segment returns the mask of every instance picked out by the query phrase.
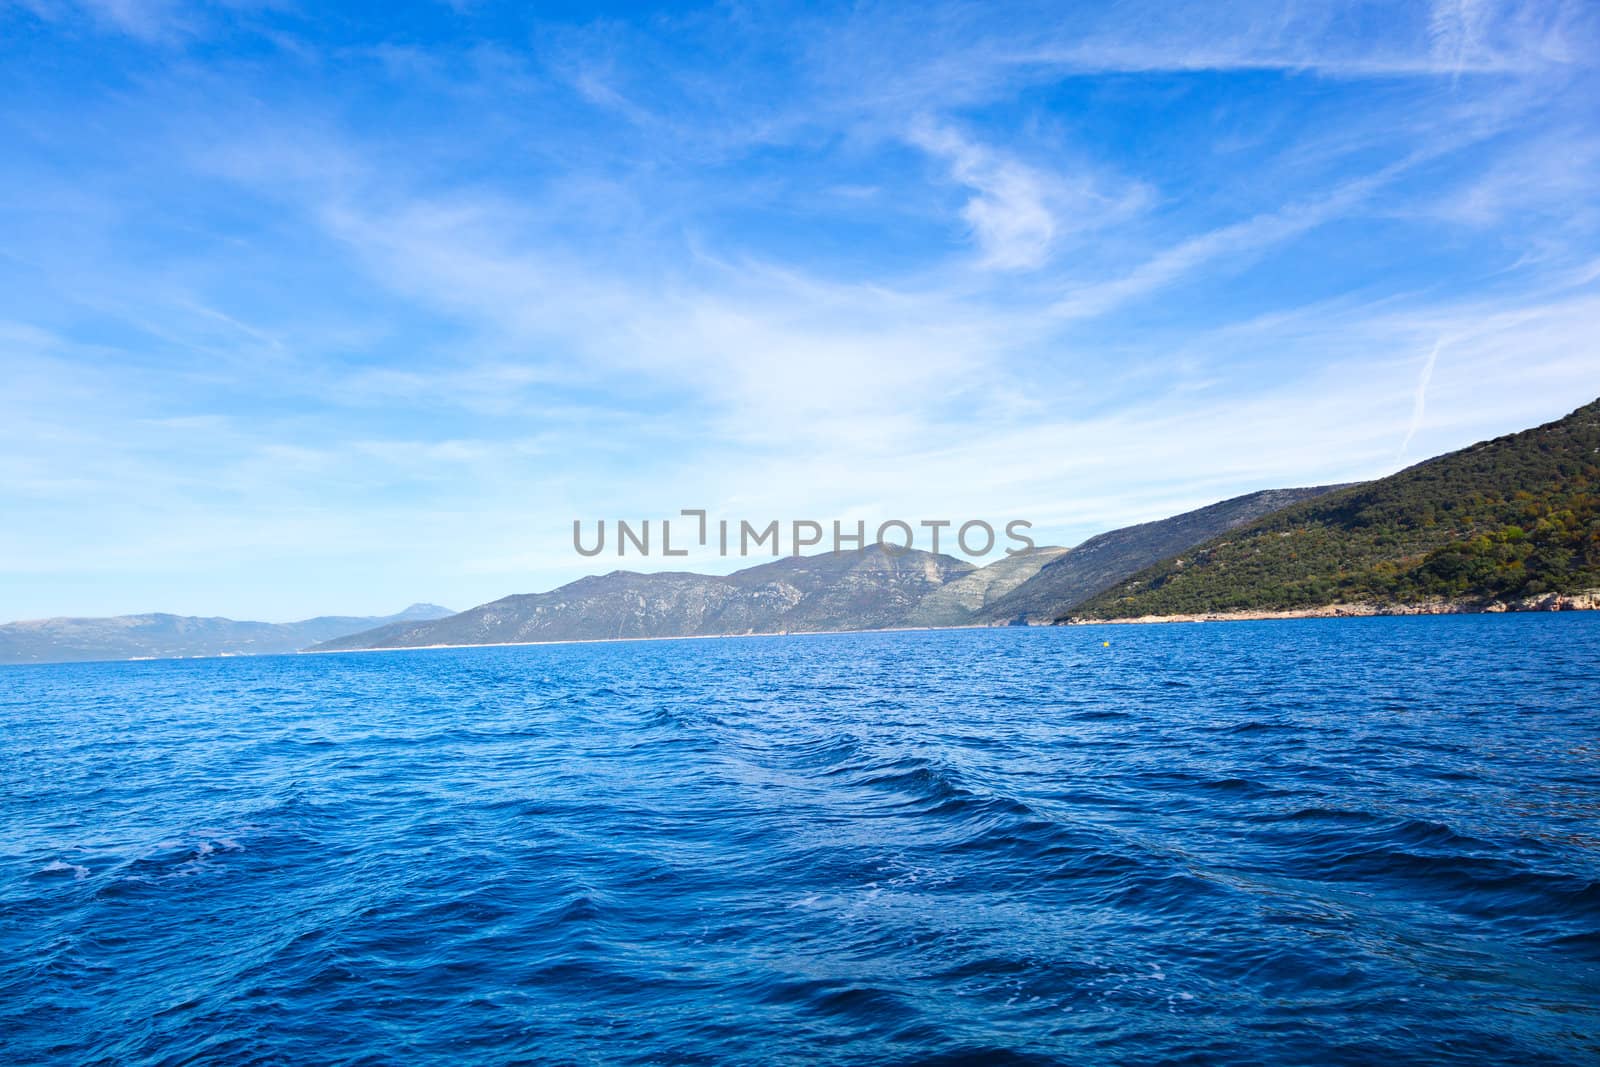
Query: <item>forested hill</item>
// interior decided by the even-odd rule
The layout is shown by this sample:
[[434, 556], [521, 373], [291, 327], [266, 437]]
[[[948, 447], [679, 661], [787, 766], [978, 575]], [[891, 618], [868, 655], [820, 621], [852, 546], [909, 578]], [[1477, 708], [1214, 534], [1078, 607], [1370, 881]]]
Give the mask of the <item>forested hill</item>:
[[1569, 593], [1600, 587], [1600, 403], [1598, 399], [1556, 422], [1473, 445], [1387, 476], [1284, 509], [1148, 568], [1079, 606], [1071, 616], [1080, 619], [1309, 608], [1342, 603], [1410, 604], [1441, 598], [1487, 604], [1554, 592]]
[[1042, 566], [1036, 575], [1008, 593], [984, 605], [977, 617], [988, 623], [1014, 622], [1047, 623], [1071, 611], [1080, 603], [1162, 559], [1187, 550], [1229, 530], [1244, 526], [1274, 511], [1343, 488], [1337, 485], [1257, 491], [1164, 519], [1122, 528], [1097, 535]]

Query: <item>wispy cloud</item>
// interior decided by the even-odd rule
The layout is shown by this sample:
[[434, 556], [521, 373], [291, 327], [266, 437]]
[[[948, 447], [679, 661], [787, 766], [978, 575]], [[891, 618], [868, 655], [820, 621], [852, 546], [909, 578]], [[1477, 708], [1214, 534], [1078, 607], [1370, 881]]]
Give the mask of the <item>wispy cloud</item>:
[[1344, 214], [1389, 181], [1410, 163], [1403, 163], [1345, 182], [1322, 196], [1289, 205], [1185, 239], [1155, 254], [1122, 276], [1078, 287], [1053, 305], [1049, 312], [1055, 317], [1068, 320], [1100, 316], [1175, 283], [1203, 267], [1223, 258], [1246, 256], [1297, 237]]
[[975, 191], [961, 211], [983, 252], [981, 266], [1003, 269], [1021, 269], [1041, 266], [1048, 258], [1057, 235], [1057, 217], [1048, 205], [1042, 175], [1013, 160], [997, 160], [989, 152], [961, 138], [956, 132], [924, 122], [912, 128], [912, 142], [949, 162], [953, 178]]
[[182, 0], [21, 0], [17, 5], [38, 19], [54, 24], [86, 23], [94, 29], [127, 35], [143, 43], [160, 44], [175, 42], [192, 35], [197, 27], [193, 7]]
[[1403, 457], [1423, 423], [1427, 392], [1438, 356], [1445, 340], [1441, 337], [1432, 348], [1425, 360], [1416, 385], [1411, 416], [1407, 431], [1398, 451]]
[[1066, 177], [1045, 172], [970, 139], [951, 127], [925, 118], [913, 124], [908, 134], [912, 143], [947, 163], [952, 179], [973, 191], [961, 213], [981, 251], [980, 268], [1003, 270], [1033, 270], [1047, 264], [1063, 236], [1111, 225], [1133, 213], [1147, 198], [1140, 183], [1128, 183], [1117, 196], [1101, 190], [1097, 181], [1088, 175]]

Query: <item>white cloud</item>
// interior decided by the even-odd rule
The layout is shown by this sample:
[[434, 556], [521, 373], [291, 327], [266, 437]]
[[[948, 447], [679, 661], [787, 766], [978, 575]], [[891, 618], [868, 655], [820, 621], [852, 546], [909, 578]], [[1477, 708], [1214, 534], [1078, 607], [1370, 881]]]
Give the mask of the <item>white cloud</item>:
[[1031, 270], [1047, 265], [1063, 236], [1105, 226], [1126, 218], [1145, 201], [1144, 189], [1130, 182], [1118, 196], [1105, 192], [1089, 176], [1062, 177], [1031, 166], [966, 137], [952, 127], [925, 118], [913, 124], [907, 136], [913, 144], [948, 164], [952, 179], [974, 191], [961, 211], [981, 252], [979, 267], [997, 270]]
[[1439, 353], [1444, 344], [1442, 336], [1434, 345], [1425, 360], [1415, 389], [1413, 409], [1407, 431], [1399, 449], [1399, 454], [1403, 456], [1423, 423], [1427, 391]]
[[961, 211], [982, 251], [981, 266], [1005, 270], [1037, 268], [1047, 262], [1057, 236], [1058, 220], [1049, 203], [1048, 180], [1039, 172], [1014, 160], [996, 157], [994, 153], [961, 137], [953, 130], [924, 122], [913, 128], [910, 139], [920, 147], [948, 162], [953, 179], [975, 191]]
[[1486, 0], [1439, 0], [1434, 5], [1285, 4], [1276, 0], [1244, 0], [1223, 5], [1200, 0], [1134, 0], [1110, 6], [1047, 7], [1050, 17], [1040, 20], [1028, 3], [995, 3], [910, 10], [864, 6], [849, 20], [820, 32], [811, 52], [821, 80], [847, 94], [852, 106], [891, 115], [958, 107], [1005, 97], [1025, 85], [1096, 74], [1276, 71], [1337, 79], [1448, 78], [1525, 74], [1554, 67], [1594, 65], [1597, 29], [1594, 6], [1578, 0], [1528, 0], [1495, 4]]
[[1094, 318], [1173, 284], [1207, 264], [1222, 258], [1245, 256], [1296, 237], [1343, 214], [1392, 177], [1398, 168], [1387, 168], [1380, 173], [1346, 182], [1324, 196], [1287, 206], [1189, 238], [1155, 254], [1120, 277], [1082, 285], [1054, 304], [1049, 314], [1064, 320]]
[[101, 30], [124, 34], [143, 43], [171, 43], [187, 37], [196, 30], [190, 6], [182, 0], [22, 0], [20, 5], [40, 20], [60, 24], [86, 22]]

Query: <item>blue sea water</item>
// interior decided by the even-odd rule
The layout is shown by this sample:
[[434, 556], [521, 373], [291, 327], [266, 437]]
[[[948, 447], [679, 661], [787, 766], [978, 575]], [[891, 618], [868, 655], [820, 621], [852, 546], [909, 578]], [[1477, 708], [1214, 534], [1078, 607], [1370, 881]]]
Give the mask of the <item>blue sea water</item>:
[[27, 667], [0, 670], [0, 1061], [78, 1064], [880, 1063], [1577, 1064], [1600, 1060], [1600, 615], [1575, 614], [868, 634]]

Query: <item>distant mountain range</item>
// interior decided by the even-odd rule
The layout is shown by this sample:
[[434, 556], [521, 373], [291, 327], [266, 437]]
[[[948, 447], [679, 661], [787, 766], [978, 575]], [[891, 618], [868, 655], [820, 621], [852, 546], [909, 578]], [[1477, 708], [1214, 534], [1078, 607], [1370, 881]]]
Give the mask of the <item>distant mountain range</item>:
[[897, 552], [875, 545], [859, 552], [783, 558], [725, 576], [672, 572], [644, 574], [622, 571], [582, 579], [549, 592], [510, 596], [445, 619], [429, 622], [402, 622], [318, 645], [316, 651], [393, 647], [668, 637], [887, 628], [905, 624], [913, 609], [929, 594], [975, 570], [973, 565], [946, 555], [916, 550]]
[[646, 574], [623, 571], [582, 579], [546, 593], [511, 596], [442, 620], [398, 623], [325, 642], [312, 651], [484, 644], [987, 625], [1046, 621], [1165, 556], [1280, 507], [1330, 491], [1324, 487], [1268, 491], [1237, 498], [1174, 517], [1101, 535], [1074, 549], [1043, 547], [981, 567], [944, 555], [872, 545], [863, 551], [780, 559], [723, 576], [677, 572]]
[[432, 605], [416, 605], [391, 618], [321, 617], [287, 625], [149, 614], [103, 619], [53, 619], [0, 625], [0, 663], [753, 634], [1020, 624], [1260, 612], [1353, 613], [1600, 605], [1600, 400], [1554, 423], [1472, 446], [1369, 483], [1260, 491], [1168, 518], [1099, 534], [1074, 548], [1042, 547], [980, 567], [946, 555], [874, 545], [860, 552], [781, 558], [727, 575], [614, 571], [540, 593], [514, 595], [456, 614]]
[[1342, 613], [1548, 609], [1600, 606], [1600, 403], [1599, 399], [1554, 422], [1484, 442], [1418, 464], [1397, 473], [1285, 508], [1142, 569], [1060, 616], [1085, 620], [1258, 612]]
[[0, 664], [289, 653], [329, 639], [404, 619], [415, 620], [434, 619], [452, 615], [449, 609], [429, 604], [414, 604], [397, 614], [385, 617], [325, 616], [284, 624], [159, 614], [149, 614], [99, 618], [56, 618], [0, 624]]

